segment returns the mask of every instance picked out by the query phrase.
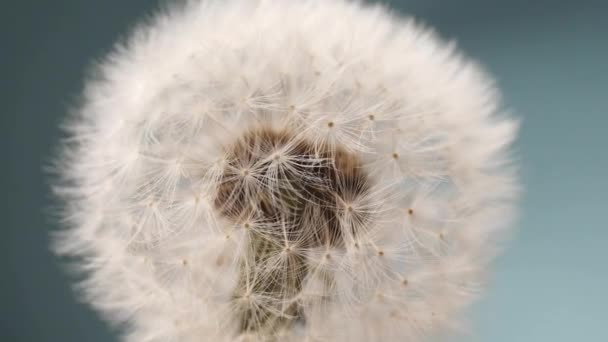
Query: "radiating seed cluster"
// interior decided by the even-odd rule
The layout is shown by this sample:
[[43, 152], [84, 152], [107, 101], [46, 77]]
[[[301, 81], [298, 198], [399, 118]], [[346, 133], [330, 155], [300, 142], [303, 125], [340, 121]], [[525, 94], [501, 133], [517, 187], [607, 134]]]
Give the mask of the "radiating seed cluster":
[[487, 271], [511, 224], [519, 184], [508, 152], [518, 124], [504, 112], [491, 80], [479, 67], [414, 20], [395, 16], [384, 8], [346, 0], [193, 0], [180, 3], [137, 28], [93, 73], [84, 90], [82, 105], [68, 123], [67, 137], [57, 168], [56, 192], [65, 205], [61, 216], [66, 227], [54, 240], [59, 255], [72, 257], [80, 278], [79, 293], [130, 342], [235, 342], [304, 342], [433, 341], [462, 330], [466, 317], [463, 313], [483, 289]]
[[[248, 232], [249, 244], [245, 259], [241, 261], [239, 280], [235, 293], [235, 302], [244, 301], [253, 294], [263, 294], [277, 304], [266, 307], [253, 307], [244, 305], [240, 314], [241, 331], [269, 330], [273, 332], [303, 318], [300, 311], [299, 295], [310, 267], [305, 251], [315, 248], [344, 248], [347, 239], [368, 228], [371, 214], [357, 209], [352, 205], [369, 190], [369, 184], [357, 156], [340, 149], [331, 149], [326, 146], [317, 147], [288, 131], [278, 131], [263, 128], [248, 132], [229, 148], [226, 155], [228, 161], [223, 171], [215, 201], [218, 210]], [[331, 280], [327, 274], [327, 285], [331, 286]]]

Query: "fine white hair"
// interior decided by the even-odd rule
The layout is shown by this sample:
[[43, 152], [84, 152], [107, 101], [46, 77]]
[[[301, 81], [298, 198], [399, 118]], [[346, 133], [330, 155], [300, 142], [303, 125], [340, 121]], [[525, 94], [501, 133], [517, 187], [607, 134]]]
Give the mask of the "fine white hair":
[[[109, 321], [121, 325], [125, 341], [425, 341], [462, 328], [464, 309], [479, 295], [487, 269], [512, 223], [519, 184], [509, 152], [518, 124], [505, 113], [492, 80], [480, 67], [414, 20], [393, 15], [383, 7], [342, 0], [258, 1], [234, 0], [190, 1], [163, 11], [139, 26], [96, 67], [85, 88], [81, 105], [67, 124], [68, 137], [56, 166], [60, 178], [54, 188], [64, 204], [64, 228], [55, 238], [57, 253], [71, 257], [82, 278], [78, 286], [85, 299]], [[334, 163], [336, 152], [357, 165], [357, 191], [337, 191], [342, 184], [313, 188], [333, 202], [331, 211], [312, 194], [297, 218], [269, 220], [248, 212], [249, 216], [226, 214], [230, 202], [234, 211], [234, 190], [218, 205], [218, 193], [227, 182], [241, 190], [238, 201], [252, 204], [267, 187], [280, 197], [316, 182], [319, 175], [306, 170], [327, 168], [327, 175], [341, 172], [321, 165]], [[248, 150], [256, 134], [282, 141], [266, 160]], [[266, 249], [262, 258], [254, 245], [259, 237], [282, 231], [285, 248]], [[310, 236], [331, 219], [341, 242], [309, 243]], [[272, 275], [271, 286], [250, 285], [249, 272]], [[300, 200], [271, 198], [283, 206]], [[295, 283], [289, 287], [280, 284], [277, 274]]]

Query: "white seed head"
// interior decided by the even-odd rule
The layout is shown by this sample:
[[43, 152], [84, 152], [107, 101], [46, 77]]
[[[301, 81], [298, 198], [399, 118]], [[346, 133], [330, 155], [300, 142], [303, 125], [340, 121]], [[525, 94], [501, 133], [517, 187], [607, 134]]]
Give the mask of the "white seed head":
[[123, 326], [126, 341], [424, 341], [460, 328], [463, 312], [482, 288], [484, 275], [512, 219], [518, 184], [508, 153], [518, 124], [502, 112], [491, 78], [430, 31], [409, 19], [392, 16], [382, 7], [340, 0], [264, 1], [192, 1], [166, 11], [140, 27], [98, 66], [86, 86], [81, 107], [69, 123], [68, 136], [58, 168], [61, 178], [55, 189], [64, 202], [66, 229], [55, 238], [59, 254], [73, 256], [83, 275], [81, 289], [85, 299], [111, 321]]

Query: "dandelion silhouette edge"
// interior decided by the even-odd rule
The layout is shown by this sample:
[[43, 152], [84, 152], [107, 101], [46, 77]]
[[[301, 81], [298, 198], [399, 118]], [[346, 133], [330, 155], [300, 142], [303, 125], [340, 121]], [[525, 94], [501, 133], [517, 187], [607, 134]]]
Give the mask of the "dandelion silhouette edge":
[[422, 341], [461, 329], [464, 309], [479, 295], [488, 269], [512, 223], [519, 185], [509, 151], [518, 126], [503, 109], [492, 79], [477, 64], [412, 19], [392, 15], [386, 8], [347, 1], [207, 1], [179, 4], [141, 25], [96, 67], [83, 92], [82, 103], [68, 123], [54, 191], [64, 204], [64, 229], [53, 239], [58, 254], [74, 257], [74, 264], [84, 279], [78, 285], [83, 298], [111, 322], [121, 325], [125, 341], [398, 341]]

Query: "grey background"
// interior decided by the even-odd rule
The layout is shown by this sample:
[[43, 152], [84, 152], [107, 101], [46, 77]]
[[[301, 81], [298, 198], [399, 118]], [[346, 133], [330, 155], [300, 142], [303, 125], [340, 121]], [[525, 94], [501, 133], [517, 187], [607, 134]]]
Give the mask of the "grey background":
[[[518, 234], [505, 255], [498, 260], [492, 287], [485, 299], [474, 307], [473, 320], [477, 334], [464, 340], [501, 342], [522, 341], [608, 341], [608, 265], [608, 228], [605, 217], [608, 207], [608, 151], [608, 1], [438, 0], [386, 1], [396, 10], [411, 13], [437, 28], [443, 36], [456, 40], [469, 55], [481, 61], [497, 78], [508, 103], [524, 121], [517, 147], [521, 156], [523, 181], [526, 188]], [[65, 0], [43, 1], [24, 1], [3, 1], [0, 17], [0, 104], [0, 190], [0, 341], [116, 341], [116, 335], [85, 306], [77, 303], [69, 287], [68, 277], [48, 249], [48, 232], [56, 227], [47, 214], [51, 201], [42, 167], [52, 157], [52, 150], [60, 134], [58, 126], [68, 107], [77, 99], [85, 69], [93, 59], [103, 56], [117, 39], [137, 21], [159, 5], [154, 0]]]

